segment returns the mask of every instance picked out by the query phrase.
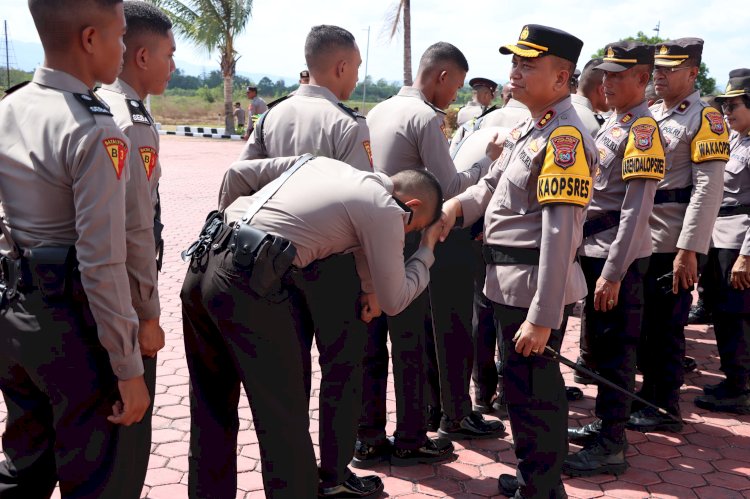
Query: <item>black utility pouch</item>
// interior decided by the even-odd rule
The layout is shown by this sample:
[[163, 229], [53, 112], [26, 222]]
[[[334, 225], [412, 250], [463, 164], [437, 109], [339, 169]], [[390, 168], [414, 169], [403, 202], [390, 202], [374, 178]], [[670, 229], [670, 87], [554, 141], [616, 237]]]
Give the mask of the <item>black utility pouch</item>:
[[233, 263], [239, 269], [250, 272], [248, 284], [251, 290], [260, 296], [265, 297], [273, 291], [278, 290], [282, 278], [291, 266], [296, 254], [296, 249], [292, 243], [283, 238], [269, 234], [246, 223], [239, 223], [235, 225], [230, 248], [233, 254]]

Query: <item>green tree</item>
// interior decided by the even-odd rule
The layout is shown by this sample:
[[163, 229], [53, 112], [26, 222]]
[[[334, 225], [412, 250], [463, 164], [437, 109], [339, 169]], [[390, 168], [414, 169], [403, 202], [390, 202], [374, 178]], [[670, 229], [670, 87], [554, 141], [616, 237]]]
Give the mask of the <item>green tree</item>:
[[[705, 63], [701, 62], [696, 82], [696, 86], [702, 95], [710, 95], [716, 93], [716, 79], [709, 77], [709, 71]], [[640, 30], [635, 37], [631, 36], [620, 40], [621, 41], [638, 41], [654, 45], [667, 41], [669, 40], [655, 36], [650, 37], [641, 31]], [[604, 54], [604, 48], [600, 48], [592, 57], [602, 57]]]
[[209, 55], [218, 52], [224, 92], [224, 111], [226, 133], [234, 133], [234, 121], [232, 101], [233, 79], [235, 75], [237, 61], [240, 57], [234, 46], [235, 38], [244, 31], [251, 15], [253, 0], [149, 0], [150, 2], [163, 8], [169, 15], [174, 25], [175, 32], [183, 38], [197, 46], [206, 49]]

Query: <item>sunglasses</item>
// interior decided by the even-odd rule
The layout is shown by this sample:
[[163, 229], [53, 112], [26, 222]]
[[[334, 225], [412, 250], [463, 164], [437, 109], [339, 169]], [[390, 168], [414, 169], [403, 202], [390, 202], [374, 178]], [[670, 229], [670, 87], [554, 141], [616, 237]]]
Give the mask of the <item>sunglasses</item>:
[[721, 106], [722, 111], [726, 113], [730, 113], [741, 106], [741, 104], [733, 103], [722, 103]]
[[653, 70], [653, 74], [656, 74], [657, 72], [668, 73], [672, 73], [684, 70], [688, 70], [692, 68], [690, 67], [666, 67], [656, 66]]
[[408, 213], [408, 216], [407, 225], [410, 224], [413, 218], [413, 210], [407, 205], [398, 199], [394, 197], [394, 201], [406, 212]]

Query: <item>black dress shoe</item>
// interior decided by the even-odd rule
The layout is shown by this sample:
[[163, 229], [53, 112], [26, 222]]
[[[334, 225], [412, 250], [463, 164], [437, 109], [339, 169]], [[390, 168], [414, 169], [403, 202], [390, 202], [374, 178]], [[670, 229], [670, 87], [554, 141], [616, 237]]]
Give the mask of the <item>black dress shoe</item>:
[[381, 479], [374, 475], [361, 478], [353, 474], [345, 481], [341, 484], [331, 487], [319, 487], [318, 498], [373, 498], [378, 496], [384, 491], [384, 485]]
[[504, 495], [508, 497], [514, 497], [519, 487], [518, 479], [513, 475], [505, 474], [501, 474], [498, 479], [498, 488], [500, 492]]
[[601, 419], [597, 419], [579, 428], [568, 428], [568, 438], [570, 442], [581, 445], [585, 445], [590, 443], [597, 439], [601, 431], [602, 423]]
[[684, 373], [687, 373], [695, 371], [697, 367], [697, 364], [694, 358], [686, 356], [683, 359], [683, 365]]
[[364, 469], [369, 468], [380, 463], [389, 461], [392, 450], [392, 442], [388, 439], [381, 443], [374, 445], [363, 442], [357, 438], [354, 455], [350, 464], [353, 468]]
[[494, 438], [499, 437], [505, 434], [505, 428], [502, 422], [498, 421], [486, 421], [478, 412], [473, 412], [460, 420], [449, 420], [445, 417], [441, 422], [440, 428], [438, 431], [438, 436], [454, 440], [464, 440]]
[[581, 389], [577, 387], [569, 386], [565, 386], [566, 397], [568, 401], [575, 401], [583, 399], [583, 393]]
[[419, 464], [426, 464], [438, 462], [446, 460], [453, 456], [454, 446], [449, 440], [442, 438], [429, 439], [419, 449], [403, 449], [396, 447], [393, 449], [390, 461], [392, 466], [411, 466]]
[[696, 406], [715, 412], [728, 412], [738, 414], [750, 414], [750, 391], [736, 388], [726, 383], [723, 385], [720, 384], [709, 393], [695, 398], [694, 402]]
[[626, 444], [622, 443], [617, 443], [603, 437], [598, 438], [576, 453], [569, 455], [563, 463], [562, 472], [573, 477], [583, 477], [601, 474], [611, 474], [617, 476], [625, 472], [628, 467], [625, 457]]
[[[665, 431], [679, 432], [682, 428], [683, 424], [681, 419], [678, 421], [666, 415], [661, 414], [651, 407], [645, 407], [645, 408], [631, 414], [630, 418], [626, 425], [628, 429], [642, 432]], [[679, 412], [677, 414], [679, 419]]]
[[707, 384], [702, 387], [704, 394], [709, 395], [714, 393], [719, 390], [723, 390], [729, 385], [729, 381], [726, 379], [722, 379], [719, 383], [711, 384]]
[[696, 305], [691, 306], [688, 317], [688, 324], [713, 324], [713, 319], [712, 312], [705, 306], [701, 299], [697, 301]]

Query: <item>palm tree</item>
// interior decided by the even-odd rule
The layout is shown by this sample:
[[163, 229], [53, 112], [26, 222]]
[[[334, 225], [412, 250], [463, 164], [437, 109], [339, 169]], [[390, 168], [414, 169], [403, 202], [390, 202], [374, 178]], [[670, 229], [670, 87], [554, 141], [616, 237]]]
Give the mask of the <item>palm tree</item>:
[[149, 0], [150, 2], [163, 8], [172, 20], [175, 32], [183, 38], [199, 47], [205, 48], [210, 55], [215, 51], [219, 51], [219, 62], [224, 82], [224, 109], [226, 134], [234, 133], [234, 120], [232, 109], [233, 80], [237, 61], [240, 57], [234, 46], [235, 38], [244, 31], [251, 15], [253, 0]]
[[410, 0], [399, 0], [398, 4], [394, 6], [388, 17], [388, 21], [390, 25], [390, 39], [392, 40], [399, 30], [401, 18], [403, 15], [404, 49], [404, 85], [411, 86], [413, 82], [412, 76], [411, 43], [411, 29], [410, 6]]

